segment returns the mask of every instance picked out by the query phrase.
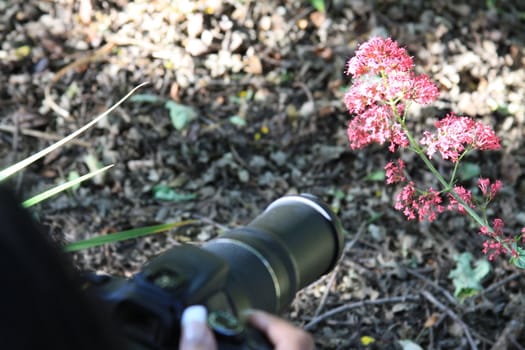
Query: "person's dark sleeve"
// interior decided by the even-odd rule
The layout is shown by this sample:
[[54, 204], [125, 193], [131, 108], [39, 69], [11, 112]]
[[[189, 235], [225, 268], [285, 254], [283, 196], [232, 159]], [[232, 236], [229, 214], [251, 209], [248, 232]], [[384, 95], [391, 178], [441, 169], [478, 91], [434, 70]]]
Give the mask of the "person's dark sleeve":
[[9, 190], [0, 186], [0, 349], [43, 349], [63, 350], [96, 349], [119, 349], [114, 331], [108, 321], [101, 316], [100, 306], [90, 299], [81, 291], [78, 277], [74, 272], [68, 259], [39, 228], [28, 212], [21, 207], [18, 201]]

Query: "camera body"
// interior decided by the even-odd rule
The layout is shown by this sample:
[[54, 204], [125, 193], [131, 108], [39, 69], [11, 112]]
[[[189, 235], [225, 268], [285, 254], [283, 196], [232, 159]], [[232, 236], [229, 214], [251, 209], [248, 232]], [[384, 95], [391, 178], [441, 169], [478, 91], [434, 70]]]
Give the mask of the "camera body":
[[283, 197], [275, 201], [258, 217], [248, 225], [225, 233], [201, 246], [189, 245], [176, 246], [150, 260], [141, 271], [129, 279], [104, 275], [88, 275], [87, 290], [106, 303], [108, 315], [121, 329], [130, 349], [176, 349], [180, 338], [180, 321], [183, 310], [188, 306], [198, 304], [206, 306], [209, 314], [207, 322], [216, 335], [219, 350], [247, 349], [273, 349], [272, 345], [263, 334], [243, 322], [241, 315], [246, 309], [259, 309], [273, 313], [281, 313], [292, 301], [297, 291], [316, 280], [335, 266], [342, 252], [343, 239], [340, 221], [326, 205], [309, 195]]
[[122, 330], [130, 349], [176, 349], [179, 341], [181, 314], [187, 306], [197, 304], [205, 305], [209, 311], [208, 321], [217, 338], [220, 349], [271, 349], [271, 346], [264, 337], [254, 330], [244, 326], [238, 316], [239, 308], [246, 309], [249, 304], [247, 300], [243, 302], [241, 294], [234, 302], [227, 292], [227, 283], [229, 271], [228, 264], [222, 259], [208, 251], [192, 245], [181, 245], [173, 248], [149, 262], [143, 270], [128, 280], [123, 278], [104, 275], [90, 275], [88, 278], [90, 290], [107, 305], [106, 311]]

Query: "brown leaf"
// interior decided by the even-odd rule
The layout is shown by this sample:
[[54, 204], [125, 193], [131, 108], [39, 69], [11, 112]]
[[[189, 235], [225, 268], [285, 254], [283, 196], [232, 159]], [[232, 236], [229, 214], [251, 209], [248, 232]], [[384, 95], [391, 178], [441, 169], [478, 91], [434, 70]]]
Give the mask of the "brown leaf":
[[173, 82], [171, 85], [170, 90], [170, 98], [177, 102], [180, 102], [180, 98], [179, 94], [180, 92], [180, 88], [177, 82]]
[[428, 328], [432, 327], [436, 324], [440, 317], [440, 314], [438, 313], [432, 313], [427, 319], [424, 324], [424, 328]]

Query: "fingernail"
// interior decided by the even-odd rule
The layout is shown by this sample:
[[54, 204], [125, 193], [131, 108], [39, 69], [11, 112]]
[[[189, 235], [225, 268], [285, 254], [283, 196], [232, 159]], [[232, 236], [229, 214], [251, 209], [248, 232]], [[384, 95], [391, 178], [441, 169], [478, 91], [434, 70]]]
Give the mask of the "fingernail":
[[185, 309], [182, 315], [181, 323], [183, 330], [183, 340], [187, 342], [193, 342], [200, 341], [206, 335], [207, 315], [207, 311], [205, 307], [201, 305], [194, 305]]

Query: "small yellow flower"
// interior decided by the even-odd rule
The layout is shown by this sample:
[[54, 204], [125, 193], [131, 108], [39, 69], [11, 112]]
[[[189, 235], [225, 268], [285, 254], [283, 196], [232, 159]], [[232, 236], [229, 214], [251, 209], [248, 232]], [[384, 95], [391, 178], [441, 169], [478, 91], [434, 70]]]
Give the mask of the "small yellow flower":
[[375, 338], [374, 338], [370, 336], [362, 336], [360, 339], [362, 345], [367, 346], [375, 342], [376, 341]]

